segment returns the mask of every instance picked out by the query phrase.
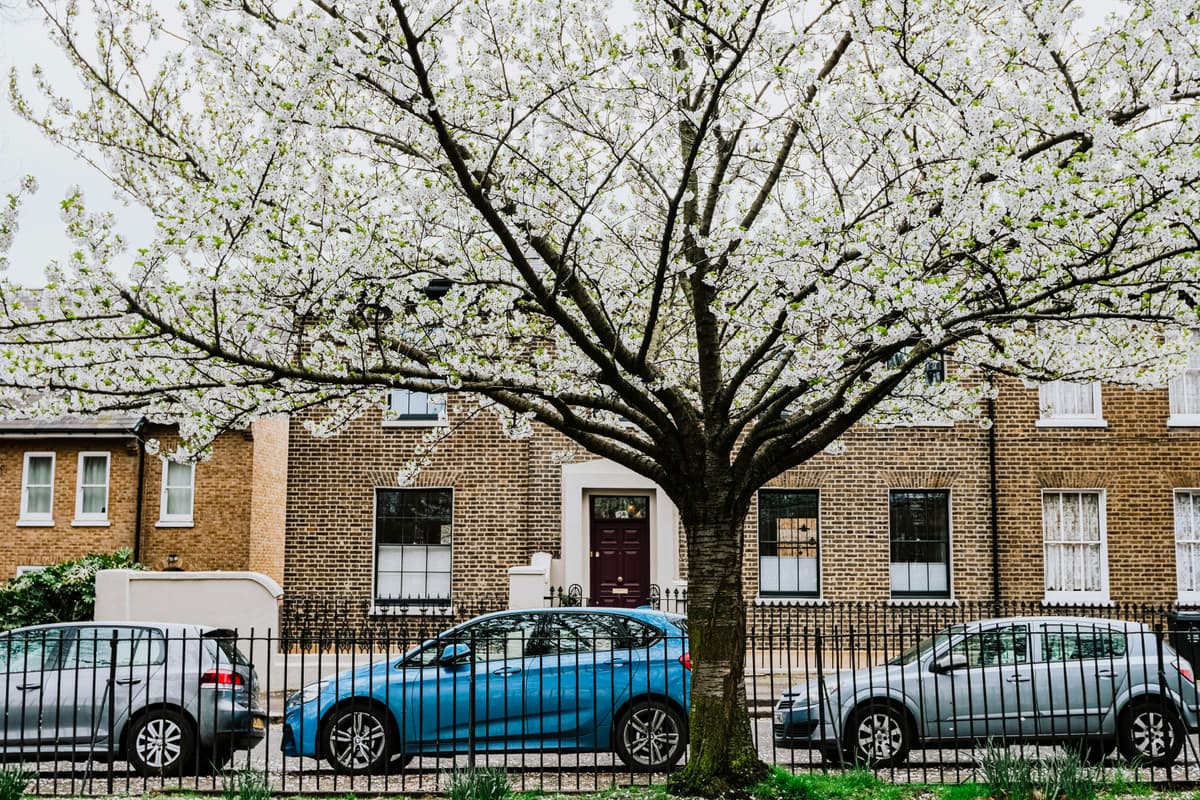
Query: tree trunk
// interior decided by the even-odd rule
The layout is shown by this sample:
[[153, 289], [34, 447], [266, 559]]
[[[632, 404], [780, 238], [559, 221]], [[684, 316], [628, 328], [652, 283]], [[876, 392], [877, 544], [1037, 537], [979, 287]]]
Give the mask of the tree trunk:
[[[747, 706], [745, 680], [746, 616], [742, 588], [743, 519], [727, 513], [723, 519], [701, 514], [709, 518], [691, 525], [685, 520], [689, 554], [689, 592], [688, 597], [689, 643], [692, 665], [689, 762], [669, 780], [669, 790], [675, 794], [713, 797], [744, 794], [746, 788], [762, 780], [769, 772], [755, 748]], [[711, 507], [717, 505], [710, 496], [700, 502]]]

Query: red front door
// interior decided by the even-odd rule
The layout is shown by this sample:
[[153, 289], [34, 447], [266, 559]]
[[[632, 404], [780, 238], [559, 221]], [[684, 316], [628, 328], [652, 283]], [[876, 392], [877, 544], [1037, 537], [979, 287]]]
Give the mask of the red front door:
[[635, 607], [649, 603], [649, 541], [648, 496], [596, 495], [591, 497], [590, 564], [590, 593], [593, 604], [601, 606]]

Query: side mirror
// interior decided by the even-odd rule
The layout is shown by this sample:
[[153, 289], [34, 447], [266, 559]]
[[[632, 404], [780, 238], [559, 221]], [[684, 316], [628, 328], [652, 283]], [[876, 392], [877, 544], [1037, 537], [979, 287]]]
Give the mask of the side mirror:
[[958, 668], [968, 666], [968, 660], [965, 655], [957, 654], [947, 654], [940, 657], [934, 661], [931, 667], [931, 671], [942, 674], [948, 673]]
[[457, 643], [446, 646], [442, 651], [438, 664], [445, 668], [450, 668], [461, 662], [466, 660], [472, 653], [470, 646], [464, 643]]

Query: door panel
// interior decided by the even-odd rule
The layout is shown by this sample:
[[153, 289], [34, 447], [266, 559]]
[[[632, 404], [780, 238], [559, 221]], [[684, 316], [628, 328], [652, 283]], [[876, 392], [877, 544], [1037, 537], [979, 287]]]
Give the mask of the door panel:
[[1028, 626], [1017, 625], [994, 628], [970, 634], [951, 645], [948, 655], [959, 660], [955, 667], [945, 672], [926, 671], [922, 689], [925, 700], [927, 736], [943, 740], [980, 740], [1028, 735], [1033, 730], [1035, 701]]
[[620, 607], [636, 607], [648, 603], [650, 578], [648, 498], [641, 496], [593, 496], [590, 538], [590, 582], [592, 603], [599, 606]]
[[[17, 749], [55, 741], [58, 733], [55, 723], [57, 702], [56, 688], [60, 680], [58, 662], [63, 636], [63, 630], [52, 629], [13, 633], [0, 638], [0, 685], [5, 703], [3, 737], [1, 745], [5, 748]], [[49, 719], [45, 718], [46, 710], [50, 710]]]
[[1037, 716], [1036, 735], [1042, 738], [1055, 739], [1065, 736], [1096, 735], [1101, 729], [1101, 722], [1111, 712], [1115, 695], [1129, 673], [1126, 651], [1127, 644], [1125, 632], [1100, 626], [1068, 624], [1045, 624], [1041, 636], [1041, 659], [1035, 666], [1034, 681], [1036, 689]]

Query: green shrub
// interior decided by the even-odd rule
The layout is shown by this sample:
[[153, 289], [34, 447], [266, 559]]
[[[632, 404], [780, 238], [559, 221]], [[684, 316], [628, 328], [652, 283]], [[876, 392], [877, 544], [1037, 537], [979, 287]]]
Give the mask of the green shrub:
[[455, 770], [450, 773], [447, 793], [449, 800], [506, 800], [512, 793], [508, 783], [506, 771], [501, 768], [484, 767]]
[[3, 766], [0, 770], [0, 800], [21, 800], [24, 796], [25, 790], [31, 780], [35, 777], [33, 773], [28, 772], [19, 767]]
[[246, 769], [232, 774], [227, 781], [222, 793], [223, 800], [271, 800], [271, 791], [264, 773], [260, 771], [251, 769]]
[[1032, 762], [1017, 751], [988, 742], [980, 762], [980, 766], [983, 782], [990, 788], [992, 796], [1004, 800], [1027, 800], [1032, 797], [1034, 786], [1034, 774]]
[[1052, 754], [1038, 765], [1036, 787], [1042, 797], [1051, 799], [1062, 798], [1066, 800], [1095, 800], [1102, 783], [1102, 771], [1098, 768], [1090, 767], [1084, 764], [1078, 752], [1073, 749], [1066, 749]]
[[112, 554], [90, 554], [80, 559], [64, 562], [18, 576], [0, 584], [0, 630], [28, 625], [92, 619], [95, 600], [95, 578], [97, 571], [105, 569], [144, 569], [133, 562], [131, 551], [126, 547]]

